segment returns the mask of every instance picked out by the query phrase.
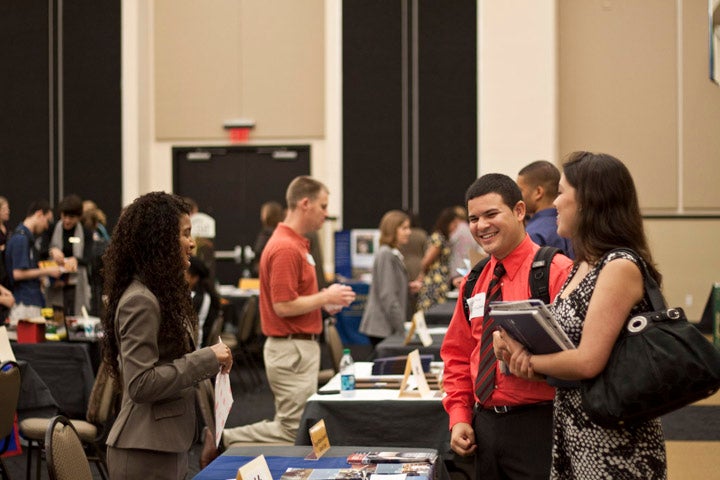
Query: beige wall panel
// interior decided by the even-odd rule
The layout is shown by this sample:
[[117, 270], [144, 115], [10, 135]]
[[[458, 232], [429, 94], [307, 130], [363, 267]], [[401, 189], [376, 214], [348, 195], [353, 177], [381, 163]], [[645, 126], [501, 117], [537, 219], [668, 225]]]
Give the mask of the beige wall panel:
[[559, 152], [562, 157], [575, 150], [601, 151], [612, 154], [624, 161], [631, 171], [638, 188], [643, 209], [677, 209], [677, 98], [675, 1], [666, 0], [558, 0], [559, 88]]
[[223, 139], [228, 136], [221, 126], [225, 120], [241, 116], [241, 92], [239, 87], [241, 66], [239, 48], [241, 40], [239, 25], [241, 13], [241, 3], [236, 0], [214, 0], [210, 2], [200, 2], [192, 0], [155, 0], [154, 20], [155, 84], [155, 130], [157, 139]]
[[683, 189], [684, 205], [687, 210], [720, 210], [720, 131], [720, 87], [709, 79], [708, 53], [708, 0], [685, 0], [683, 14], [683, 45], [684, 67], [683, 71], [684, 167]]
[[241, 35], [241, 63], [243, 67], [241, 72], [240, 87], [242, 94], [242, 116], [254, 119], [257, 124], [251, 136], [257, 138], [300, 137], [324, 137], [324, 0], [272, 0], [242, 0]]
[[[681, 219], [665, 220], [645, 219], [646, 232], [654, 258], [663, 276], [663, 291], [668, 305], [684, 307], [689, 320], [699, 320], [701, 316], [713, 282], [720, 282], [720, 251], [717, 247], [718, 238], [720, 238], [720, 219]], [[691, 305], [686, 303], [687, 295], [691, 295]]]

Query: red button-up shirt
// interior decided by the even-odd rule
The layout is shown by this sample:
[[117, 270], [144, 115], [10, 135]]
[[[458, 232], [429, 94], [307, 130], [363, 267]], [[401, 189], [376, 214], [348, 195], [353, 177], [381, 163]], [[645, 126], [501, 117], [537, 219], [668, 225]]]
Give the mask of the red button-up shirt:
[[[450, 428], [459, 422], [472, 423], [472, 411], [477, 400], [474, 386], [478, 371], [480, 346], [483, 320], [481, 308], [471, 313], [470, 323], [466, 318], [462, 304], [463, 298], [460, 294], [441, 351], [441, 356], [444, 362], [443, 386], [447, 394], [442, 402], [450, 418]], [[528, 381], [511, 375], [504, 375], [496, 365], [495, 388], [484, 406], [507, 406], [528, 404], [551, 400], [554, 396], [554, 388], [543, 382]], [[526, 234], [525, 240], [501, 261], [507, 271], [501, 281], [503, 301], [530, 299], [529, 274], [534, 256], [539, 248]], [[559, 292], [572, 267], [572, 261], [563, 255], [556, 255], [552, 261], [549, 276], [550, 299], [554, 299]], [[470, 298], [480, 293], [486, 293], [498, 260], [493, 256], [479, 277]], [[463, 291], [467, 279], [463, 279], [459, 292]]]

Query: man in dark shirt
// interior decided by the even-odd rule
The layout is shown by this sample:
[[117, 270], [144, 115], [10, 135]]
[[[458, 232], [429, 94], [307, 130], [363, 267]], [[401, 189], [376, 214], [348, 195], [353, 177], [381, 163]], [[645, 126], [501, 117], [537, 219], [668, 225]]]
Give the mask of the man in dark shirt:
[[41, 278], [47, 276], [58, 278], [62, 273], [60, 267], [54, 266], [38, 268], [37, 253], [35, 249], [35, 237], [47, 230], [53, 217], [48, 201], [36, 201], [30, 205], [25, 219], [15, 230], [6, 247], [6, 260], [7, 270], [12, 279], [12, 288], [15, 299], [15, 303], [10, 313], [11, 324], [16, 324], [19, 319], [37, 317], [41, 316], [41, 308], [45, 306], [45, 300], [41, 288]]
[[66, 315], [81, 315], [83, 306], [89, 310], [91, 292], [87, 272], [88, 259], [92, 248], [92, 232], [85, 232], [80, 220], [82, 213], [82, 200], [78, 195], [72, 194], [62, 199], [58, 206], [61, 217], [61, 221], [56, 224], [51, 237], [49, 253], [52, 260], [65, 269], [66, 275], [59, 281], [53, 282], [47, 292], [47, 300], [51, 305], [63, 305]]
[[521, 169], [518, 175], [517, 183], [521, 190], [529, 218], [526, 222], [526, 231], [534, 242], [542, 246], [551, 246], [561, 249], [569, 258], [575, 258], [571, 243], [557, 234], [557, 211], [553, 203], [558, 194], [558, 185], [560, 178], [560, 172], [552, 163], [542, 160], [533, 162]]

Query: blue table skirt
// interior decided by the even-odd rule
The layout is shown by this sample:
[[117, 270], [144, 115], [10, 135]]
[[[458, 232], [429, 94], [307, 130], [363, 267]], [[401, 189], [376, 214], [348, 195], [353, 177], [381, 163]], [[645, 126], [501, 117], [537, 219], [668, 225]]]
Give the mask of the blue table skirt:
[[[305, 460], [301, 457], [265, 456], [266, 460], [270, 469], [273, 479], [278, 480], [289, 467], [297, 468], [345, 468], [349, 467], [345, 457], [322, 457], [317, 460]], [[195, 476], [193, 480], [217, 480], [236, 479], [238, 468], [255, 458], [248, 456], [238, 456], [222, 455], [217, 458], [209, 465]], [[311, 447], [307, 447], [308, 455], [311, 451]]]

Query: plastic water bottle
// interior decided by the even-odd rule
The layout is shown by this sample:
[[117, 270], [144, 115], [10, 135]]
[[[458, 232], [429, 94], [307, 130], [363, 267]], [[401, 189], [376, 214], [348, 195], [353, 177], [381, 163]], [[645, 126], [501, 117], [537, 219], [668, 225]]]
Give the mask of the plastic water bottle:
[[355, 387], [355, 368], [353, 359], [350, 353], [350, 349], [345, 348], [340, 361], [339, 368], [341, 376], [341, 394], [344, 396], [349, 397], [354, 395]]

